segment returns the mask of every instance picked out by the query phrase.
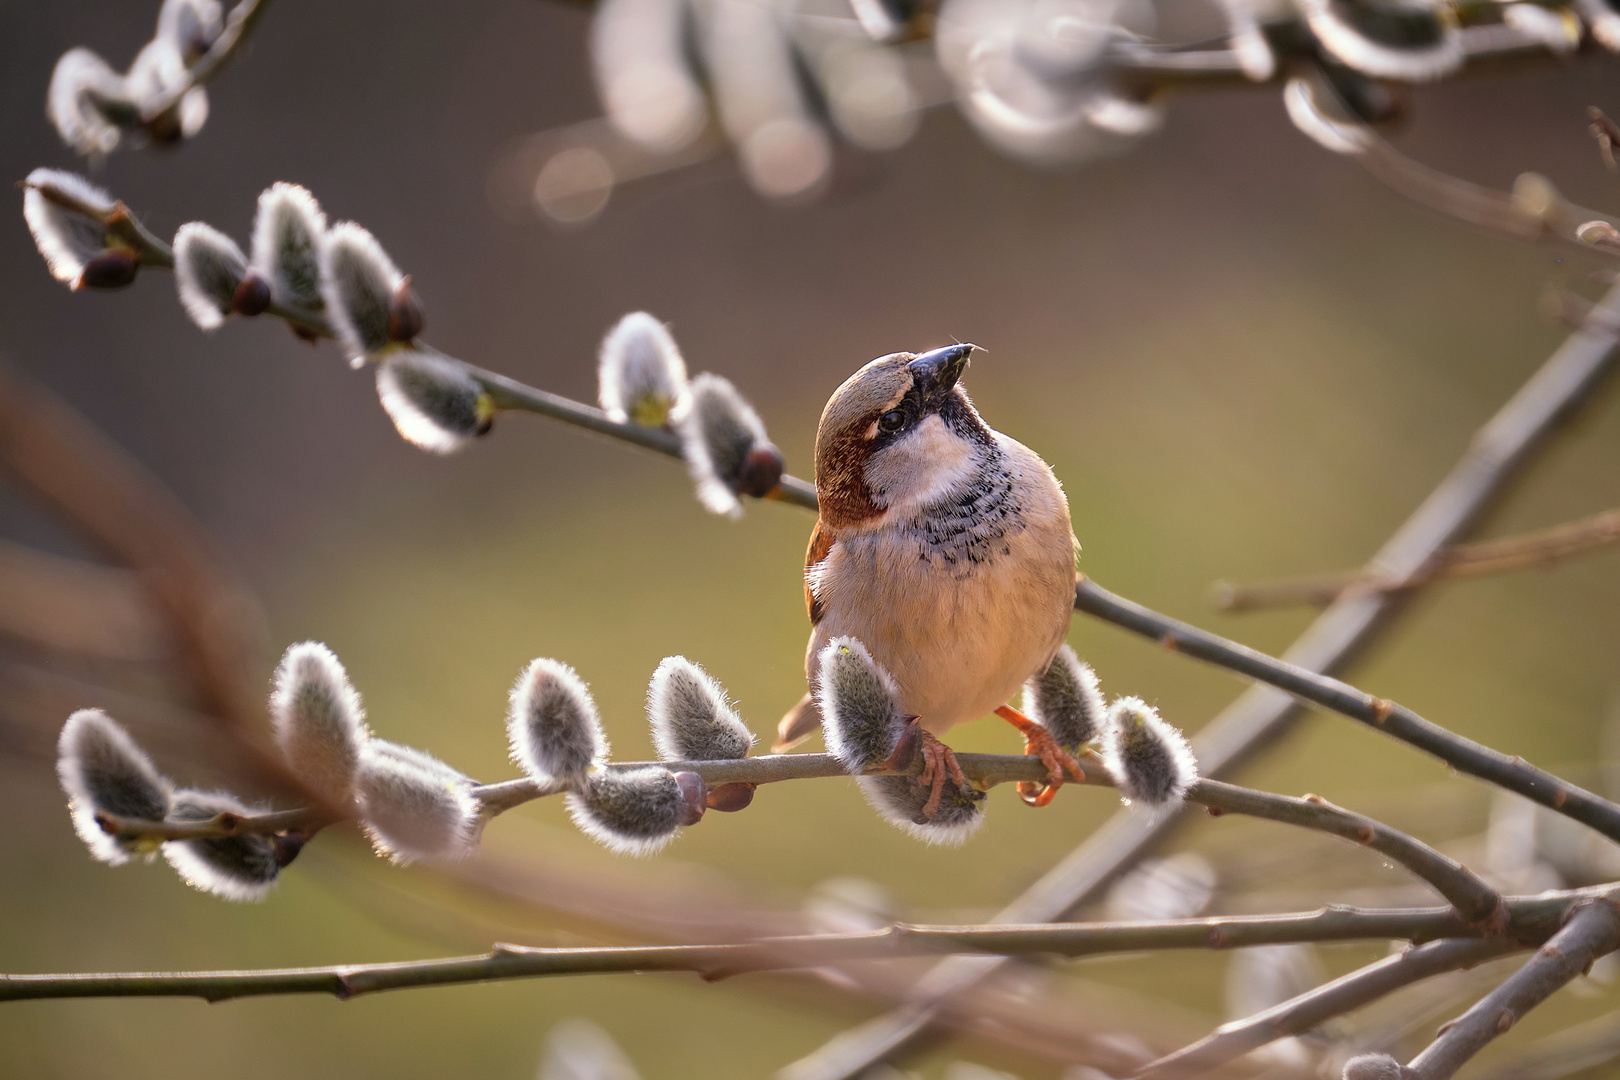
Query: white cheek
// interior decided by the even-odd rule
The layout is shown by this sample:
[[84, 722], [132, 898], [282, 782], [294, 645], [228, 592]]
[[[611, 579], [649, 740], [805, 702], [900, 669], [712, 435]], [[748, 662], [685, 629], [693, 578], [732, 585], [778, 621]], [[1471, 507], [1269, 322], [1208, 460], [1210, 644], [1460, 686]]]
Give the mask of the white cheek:
[[905, 436], [873, 455], [865, 468], [865, 478], [879, 505], [889, 509], [901, 509], [937, 501], [973, 479], [977, 471], [977, 463], [972, 444], [951, 432], [937, 415], [931, 415]]

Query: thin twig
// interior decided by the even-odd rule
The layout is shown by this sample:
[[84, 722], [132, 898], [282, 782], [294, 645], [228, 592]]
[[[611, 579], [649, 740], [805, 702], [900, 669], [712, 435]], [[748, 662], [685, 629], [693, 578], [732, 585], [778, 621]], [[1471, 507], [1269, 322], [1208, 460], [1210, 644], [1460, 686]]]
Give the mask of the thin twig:
[[1507, 1031], [1530, 1010], [1582, 973], [1596, 960], [1620, 947], [1620, 912], [1612, 897], [1591, 898], [1576, 906], [1565, 926], [1549, 939], [1525, 965], [1461, 1016], [1443, 1027], [1438, 1038], [1408, 1064], [1406, 1073], [1417, 1080], [1446, 1080], [1490, 1041]]
[[[712, 945], [628, 946], [550, 949], [499, 944], [487, 955], [374, 964], [251, 971], [0, 976], [0, 1000], [82, 997], [188, 996], [213, 1001], [272, 994], [329, 993], [342, 999], [384, 990], [570, 974], [648, 971], [693, 971], [713, 979], [753, 971], [789, 969], [860, 960], [879, 960], [954, 952], [1081, 957], [1150, 950], [1212, 949], [1307, 941], [1468, 939], [1480, 931], [1460, 924], [1450, 908], [1371, 911], [1331, 906], [1315, 912], [1265, 916], [1027, 926], [944, 926], [895, 924], [885, 929], [841, 934], [806, 935]], [[1572, 892], [1511, 899], [1515, 925], [1544, 940], [1566, 911], [1587, 901], [1589, 893]], [[1496, 948], [1522, 947], [1514, 943], [1485, 942]]]
[[[1548, 438], [1579, 411], [1614, 371], [1620, 332], [1620, 288], [1612, 288], [1594, 309], [1595, 318], [1574, 332], [1473, 437], [1465, 454], [1368, 563], [1369, 571], [1407, 576], [1468, 533]], [[941, 1002], [968, 990], [999, 970], [1004, 961], [986, 958], [950, 958], [936, 965], [917, 983], [916, 1001], [845, 1032], [779, 1074], [783, 1080], [843, 1080], [925, 1044], [935, 1030]], [[1177, 817], [1119, 814], [1096, 831], [997, 915], [997, 922], [1051, 921], [1091, 898], [1171, 831]], [[1296, 698], [1265, 685], [1251, 688], [1198, 733], [1193, 745], [1204, 776], [1220, 776], [1266, 747], [1271, 746], [1306, 712]], [[1409, 593], [1346, 595], [1321, 614], [1282, 657], [1302, 669], [1326, 673], [1341, 670], [1370, 645], [1398, 612]]]
[[1470, 1073], [1474, 1080], [1556, 1080], [1606, 1064], [1620, 1056], [1620, 1012], [1614, 1012], [1566, 1029], [1534, 1042], [1515, 1057], [1482, 1073]]
[[1220, 582], [1215, 587], [1215, 604], [1221, 610], [1242, 611], [1302, 604], [1326, 606], [1348, 590], [1389, 592], [1441, 580], [1475, 578], [1541, 566], [1620, 541], [1620, 508], [1535, 532], [1454, 546], [1405, 579], [1372, 576], [1362, 569], [1245, 585]]
[[1510, 757], [1434, 725], [1404, 706], [1369, 695], [1339, 680], [1275, 658], [1153, 611], [1112, 594], [1082, 575], [1076, 586], [1076, 608], [1157, 641], [1165, 647], [1240, 673], [1365, 724], [1429, 753], [1461, 772], [1481, 778], [1569, 816], [1620, 842], [1620, 806], [1514, 757]]
[[1155, 1061], [1136, 1074], [1135, 1080], [1161, 1080], [1202, 1075], [1233, 1059], [1276, 1040], [1310, 1031], [1328, 1020], [1360, 1008], [1410, 984], [1446, 972], [1467, 968], [1524, 947], [1509, 940], [1473, 940], [1449, 939], [1422, 944], [1380, 960], [1248, 1018], [1223, 1025], [1206, 1038]]

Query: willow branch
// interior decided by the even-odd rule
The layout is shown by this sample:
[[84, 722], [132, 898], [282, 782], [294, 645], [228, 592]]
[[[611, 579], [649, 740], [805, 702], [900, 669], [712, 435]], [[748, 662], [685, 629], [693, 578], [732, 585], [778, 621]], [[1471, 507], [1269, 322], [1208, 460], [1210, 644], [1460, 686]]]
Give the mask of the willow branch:
[[1524, 947], [1508, 940], [1472, 940], [1450, 939], [1423, 944], [1380, 960], [1248, 1018], [1224, 1025], [1207, 1037], [1149, 1064], [1136, 1075], [1135, 1080], [1163, 1080], [1200, 1075], [1272, 1041], [1307, 1032], [1331, 1019], [1376, 1001], [1403, 987], [1436, 975], [1469, 967]]
[[1445, 1080], [1495, 1037], [1506, 1032], [1529, 1011], [1586, 970], [1597, 959], [1620, 947], [1620, 912], [1612, 897], [1586, 899], [1573, 910], [1566, 925], [1548, 940], [1526, 964], [1457, 1019], [1446, 1025], [1436, 1040], [1409, 1063], [1406, 1074], [1418, 1080]]
[[120, 97], [108, 98], [97, 94], [97, 103], [103, 110], [138, 116], [140, 124], [151, 129], [175, 122], [183, 98], [192, 89], [204, 85], [221, 72], [238, 54], [247, 41], [257, 22], [269, 5], [270, 0], [241, 0], [225, 18], [220, 34], [205, 52], [188, 66], [178, 80], [149, 99], [139, 102]]
[[[1331, 907], [1312, 912], [1264, 916], [1030, 926], [941, 926], [898, 924], [870, 932], [808, 935], [709, 945], [629, 946], [549, 949], [497, 944], [489, 954], [418, 961], [273, 970], [170, 973], [0, 975], [0, 1000], [83, 997], [185, 996], [214, 1001], [250, 996], [322, 992], [345, 998], [386, 990], [574, 974], [655, 971], [695, 972], [712, 979], [748, 972], [812, 967], [839, 962], [881, 960], [956, 952], [1081, 957], [1150, 950], [1213, 949], [1310, 941], [1467, 939], [1481, 932], [1459, 922], [1451, 908], [1375, 910]], [[1584, 902], [1584, 896], [1574, 892], [1513, 899], [1510, 906], [1528, 934], [1540, 926], [1556, 925], [1563, 912]], [[1494, 949], [1518, 947], [1511, 943], [1485, 942]]]
[[1521, 758], [1508, 756], [1434, 725], [1404, 706], [1367, 694], [1337, 679], [1308, 670], [1157, 613], [1115, 595], [1081, 575], [1076, 587], [1076, 608], [1157, 641], [1166, 648], [1224, 667], [1370, 726], [1429, 753], [1463, 773], [1476, 776], [1578, 820], [1614, 840], [1620, 840], [1620, 806], [1527, 763]]
[[1389, 592], [1441, 580], [1477, 578], [1541, 566], [1620, 541], [1620, 508], [1535, 532], [1454, 546], [1441, 553], [1425, 567], [1403, 578], [1373, 575], [1362, 569], [1245, 585], [1220, 582], [1215, 585], [1215, 604], [1223, 610], [1240, 611], [1303, 604], [1326, 606], [1348, 590]]
[[[1190, 787], [1186, 798], [1219, 814], [1231, 813], [1270, 820], [1344, 838], [1382, 853], [1434, 887], [1453, 906], [1461, 922], [1491, 932], [1502, 931], [1502, 899], [1495, 889], [1458, 863], [1415, 838], [1365, 816], [1345, 811], [1314, 796], [1295, 798], [1202, 779]], [[102, 814], [96, 819], [109, 834], [163, 840], [219, 838], [255, 833], [269, 834], [295, 830], [311, 834], [328, 822], [308, 811], [292, 810], [252, 816], [222, 814], [203, 821], [153, 821]], [[793, 754], [710, 761], [612, 763], [605, 767], [616, 770], [639, 770], [650, 766], [699, 774], [709, 786], [739, 781], [759, 785], [795, 780], [848, 776], [843, 766], [829, 754]], [[1029, 755], [957, 754], [964, 775], [986, 788], [999, 783], [1040, 780], [1047, 774], [1040, 760]], [[563, 793], [568, 788], [525, 778], [474, 787], [484, 821], [528, 802]], [[1087, 785], [1112, 787], [1112, 781], [1095, 756], [1087, 756]], [[919, 759], [903, 770], [870, 769], [867, 775], [917, 775], [924, 766]]]
[[[1474, 436], [1463, 456], [1367, 564], [1370, 571], [1407, 575], [1465, 536], [1551, 437], [1583, 408], [1613, 373], [1620, 334], [1620, 288], [1612, 288], [1594, 309], [1594, 317], [1572, 334]], [[838, 1080], [859, 1075], [877, 1062], [899, 1057], [933, 1039], [946, 1003], [992, 976], [1004, 962], [991, 958], [952, 958], [939, 962], [918, 982], [915, 1001], [843, 1033], [782, 1072], [783, 1080]], [[1176, 827], [1176, 815], [1117, 814], [997, 914], [997, 922], [1054, 921], [1096, 894]], [[1249, 689], [1203, 728], [1192, 742], [1203, 774], [1220, 776], [1279, 740], [1305, 712], [1297, 698], [1265, 685]], [[1408, 593], [1345, 595], [1324, 611], [1284, 654], [1284, 659], [1303, 669], [1326, 673], [1341, 670], [1369, 646], [1399, 611]]]
[[1535, 1041], [1514, 1058], [1480, 1073], [1471, 1073], [1475, 1080], [1556, 1080], [1603, 1065], [1620, 1056], [1620, 1013], [1610, 1013]]
[[[525, 412], [546, 417], [623, 441], [682, 461], [683, 457], [679, 438], [670, 429], [616, 421], [596, 407], [529, 386], [501, 374], [472, 365], [418, 342], [417, 346], [459, 366], [479, 384], [499, 410]], [[94, 209], [53, 194], [55, 200], [70, 209], [113, 226], [116, 221], [127, 222], [129, 244], [141, 257], [142, 264], [162, 269], [173, 269], [173, 249], [148, 231], [119, 201], [111, 218], [104, 218]], [[265, 313], [280, 319], [305, 337], [330, 339], [334, 336], [329, 322], [322, 313], [276, 303]], [[786, 502], [813, 510], [818, 509], [814, 485], [791, 475], [784, 475], [775, 489], [763, 498]]]

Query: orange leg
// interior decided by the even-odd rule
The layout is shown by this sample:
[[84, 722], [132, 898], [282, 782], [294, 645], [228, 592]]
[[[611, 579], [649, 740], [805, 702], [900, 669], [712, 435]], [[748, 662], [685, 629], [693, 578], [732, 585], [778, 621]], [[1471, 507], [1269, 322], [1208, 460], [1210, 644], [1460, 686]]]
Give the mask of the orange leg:
[[1063, 782], [1065, 770], [1077, 781], [1084, 782], [1085, 776], [1075, 757], [1059, 746], [1048, 731], [1008, 704], [996, 709], [996, 714], [1015, 726], [1026, 738], [1026, 755], [1038, 756], [1047, 769], [1048, 782], [1043, 785], [1021, 781], [1018, 786], [1020, 797], [1030, 805], [1039, 807], [1048, 805]]

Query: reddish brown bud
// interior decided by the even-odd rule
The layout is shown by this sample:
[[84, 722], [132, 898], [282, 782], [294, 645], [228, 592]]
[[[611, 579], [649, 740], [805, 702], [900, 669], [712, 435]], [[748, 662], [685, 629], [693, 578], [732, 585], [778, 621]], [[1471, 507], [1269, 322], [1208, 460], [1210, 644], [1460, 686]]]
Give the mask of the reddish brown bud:
[[250, 269], [242, 279], [233, 293], [232, 302], [232, 312], [245, 316], [257, 316], [267, 310], [271, 302], [271, 293], [269, 285], [262, 276]]
[[411, 286], [411, 277], [406, 275], [395, 290], [391, 299], [387, 331], [390, 339], [397, 342], [410, 342], [422, 331], [424, 319], [423, 306]]
[[284, 868], [294, 860], [307, 842], [309, 838], [307, 834], [297, 831], [291, 831], [284, 833], [276, 834], [271, 837], [274, 847], [276, 863], [278, 867]]
[[111, 289], [125, 287], [134, 282], [140, 263], [138, 256], [132, 251], [121, 248], [112, 248], [99, 253], [87, 261], [73, 288]]
[[727, 813], [740, 811], [750, 805], [757, 785], [751, 782], [733, 782], [720, 785], [709, 791], [707, 798], [708, 808]]
[[755, 443], [746, 456], [738, 475], [738, 493], [762, 498], [777, 487], [784, 470], [784, 461], [780, 450], [768, 442]]
[[701, 820], [707, 806], [707, 790], [705, 782], [698, 773], [683, 771], [674, 774], [674, 778], [685, 800], [687, 815], [678, 823], [684, 826], [694, 824]]

